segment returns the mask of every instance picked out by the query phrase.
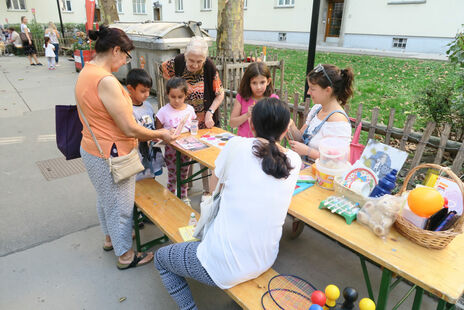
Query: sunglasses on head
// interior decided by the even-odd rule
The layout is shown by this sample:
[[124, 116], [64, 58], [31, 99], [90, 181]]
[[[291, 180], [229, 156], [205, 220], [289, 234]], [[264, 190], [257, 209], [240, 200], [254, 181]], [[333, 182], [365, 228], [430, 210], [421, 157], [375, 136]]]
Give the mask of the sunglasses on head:
[[323, 65], [322, 64], [318, 64], [313, 70], [313, 72], [317, 73], [322, 72], [323, 72], [323, 73], [330, 83], [330, 84], [333, 88], [333, 83], [326, 71]]

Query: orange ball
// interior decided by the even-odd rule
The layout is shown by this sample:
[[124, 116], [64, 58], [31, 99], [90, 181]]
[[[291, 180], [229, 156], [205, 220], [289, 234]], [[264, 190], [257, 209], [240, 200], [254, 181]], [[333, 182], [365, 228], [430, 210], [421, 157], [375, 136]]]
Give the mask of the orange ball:
[[434, 214], [442, 208], [444, 204], [444, 199], [442, 195], [436, 189], [429, 187], [419, 187], [414, 189], [409, 193], [408, 198], [408, 203], [410, 210], [418, 216], [427, 218]]

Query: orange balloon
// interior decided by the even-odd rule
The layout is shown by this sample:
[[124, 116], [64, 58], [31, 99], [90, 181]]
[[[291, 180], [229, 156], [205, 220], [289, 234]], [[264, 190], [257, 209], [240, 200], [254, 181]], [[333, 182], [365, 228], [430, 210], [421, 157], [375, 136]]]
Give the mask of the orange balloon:
[[444, 204], [444, 199], [442, 195], [436, 189], [429, 187], [419, 187], [414, 189], [409, 193], [408, 198], [408, 203], [410, 210], [418, 216], [427, 218], [434, 214], [442, 208]]

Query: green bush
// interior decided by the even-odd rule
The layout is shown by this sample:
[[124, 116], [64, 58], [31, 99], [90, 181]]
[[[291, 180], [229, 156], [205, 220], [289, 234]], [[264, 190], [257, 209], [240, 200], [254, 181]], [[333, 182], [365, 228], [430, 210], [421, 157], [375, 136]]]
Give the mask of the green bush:
[[462, 68], [464, 68], [464, 32], [462, 31], [458, 33], [457, 33], [454, 39], [448, 46], [450, 46], [447, 52], [446, 52], [449, 58], [450, 62], [455, 64], [461, 67]]

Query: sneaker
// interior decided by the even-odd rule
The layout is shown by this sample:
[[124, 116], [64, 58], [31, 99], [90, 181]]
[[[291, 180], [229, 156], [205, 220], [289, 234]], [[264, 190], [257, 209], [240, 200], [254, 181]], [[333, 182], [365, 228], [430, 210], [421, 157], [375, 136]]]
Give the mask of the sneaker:
[[183, 201], [183, 202], [190, 207], [191, 207], [191, 200], [187, 197], [181, 200]]
[[33, 63], [29, 64], [32, 66], [36, 66], [37, 65]]

